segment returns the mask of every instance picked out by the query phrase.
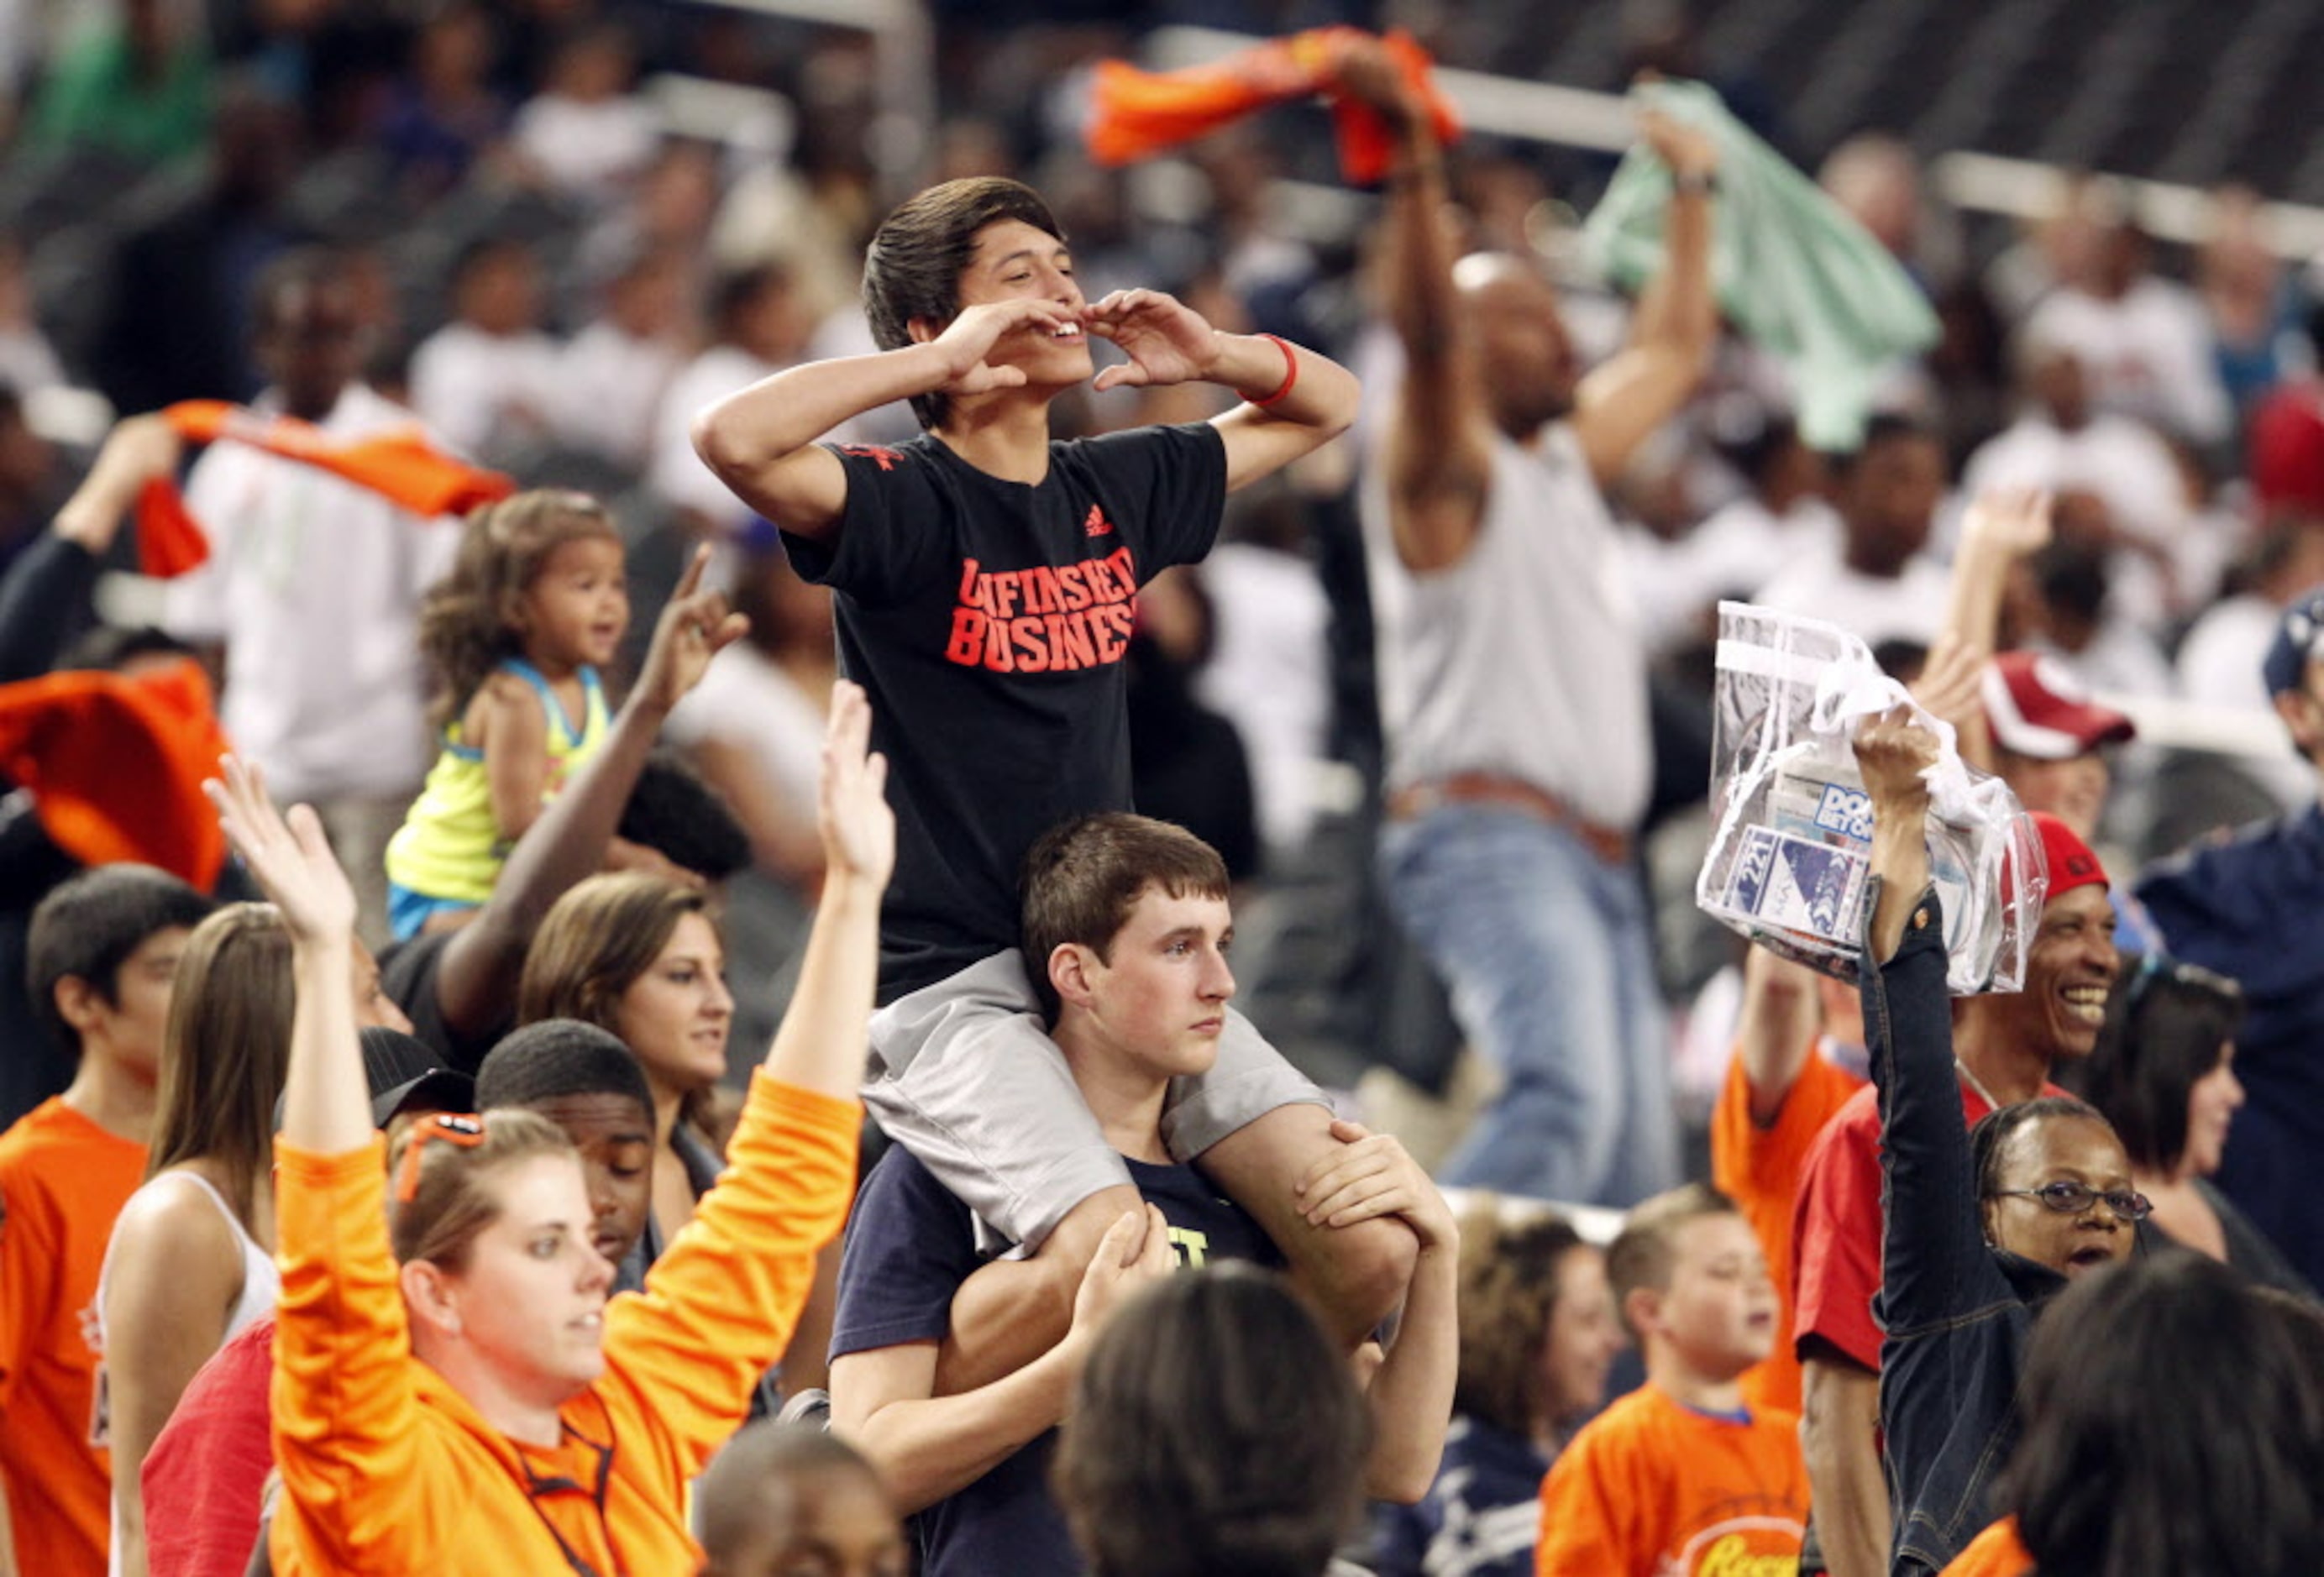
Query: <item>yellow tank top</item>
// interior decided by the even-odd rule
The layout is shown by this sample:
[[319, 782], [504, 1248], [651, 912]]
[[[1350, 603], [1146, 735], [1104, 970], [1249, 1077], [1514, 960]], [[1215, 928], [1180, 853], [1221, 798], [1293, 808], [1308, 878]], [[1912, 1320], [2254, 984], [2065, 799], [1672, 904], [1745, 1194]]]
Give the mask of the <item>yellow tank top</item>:
[[[388, 844], [385, 864], [390, 881], [425, 897], [480, 904], [489, 898], [512, 842], [503, 838], [494, 816], [483, 752], [462, 743], [457, 722], [446, 731], [444, 747], [403, 824]], [[557, 796], [571, 774], [600, 747], [609, 729], [608, 710], [597, 670], [586, 665], [579, 671], [585, 692], [584, 715], [577, 726], [565, 714], [543, 674], [521, 659], [506, 659], [495, 670], [514, 674], [531, 686], [547, 718], [549, 772], [543, 789], [543, 803]]]

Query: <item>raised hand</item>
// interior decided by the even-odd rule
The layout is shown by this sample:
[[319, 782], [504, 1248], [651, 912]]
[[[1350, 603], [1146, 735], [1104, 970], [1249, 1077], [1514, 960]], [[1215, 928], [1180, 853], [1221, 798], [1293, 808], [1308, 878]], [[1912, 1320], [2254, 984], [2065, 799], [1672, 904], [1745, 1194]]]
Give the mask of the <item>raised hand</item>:
[[183, 455], [183, 440], [168, 419], [156, 411], [123, 419], [107, 435], [96, 462], [96, 467], [124, 486], [141, 486], [144, 482], [174, 473]]
[[1221, 354], [1220, 335], [1201, 315], [1165, 292], [1144, 289], [1114, 291], [1084, 310], [1088, 331], [1113, 341], [1130, 360], [1099, 372], [1093, 387], [1100, 391], [1126, 386], [1162, 386], [1208, 378]]
[[1023, 332], [1053, 337], [1062, 329], [1084, 325], [1084, 309], [1047, 299], [1021, 298], [965, 306], [933, 344], [945, 355], [949, 376], [939, 391], [949, 395], [971, 395], [1001, 388], [1023, 386], [1028, 380], [1022, 367], [994, 364], [988, 358], [1004, 338]]
[[1967, 730], [1983, 716], [1982, 675], [1989, 657], [1964, 642], [1951, 631], [1941, 632], [1932, 647], [1919, 676], [1908, 688], [1914, 700], [1932, 715], [1952, 724], [1958, 733]]
[[730, 611], [724, 594], [700, 588], [711, 549], [706, 543], [698, 548], [658, 620], [635, 692], [643, 702], [667, 713], [700, 682], [713, 656], [748, 632], [748, 617]]
[[1370, 107], [1394, 126], [1401, 127], [1421, 117], [1422, 110], [1399, 65], [1378, 38], [1368, 35], [1350, 41], [1341, 51], [1333, 69], [1333, 88], [1344, 97]]
[[1854, 742], [1855, 755], [1867, 788], [1877, 807], [1925, 804], [1929, 790], [1923, 773], [1938, 761], [1939, 748], [1935, 735], [1915, 720], [1908, 708], [1900, 706], [1877, 717], [1868, 718], [1858, 727]]
[[1639, 118], [1641, 140], [1674, 176], [1707, 176], [1716, 171], [1720, 158], [1718, 143], [1707, 133], [1657, 109], [1643, 112]]
[[1962, 519], [1964, 540], [1972, 540], [2014, 559], [2027, 557], [2048, 546], [2053, 537], [2053, 498], [2047, 491], [2029, 488], [1988, 489], [1974, 496]]
[[1076, 1291], [1071, 1329], [1075, 1336], [1091, 1337], [1114, 1311], [1143, 1286], [1167, 1276], [1175, 1269], [1175, 1257], [1169, 1242], [1167, 1223], [1157, 1207], [1148, 1203], [1141, 1213], [1125, 1211], [1105, 1231]]
[[183, 442], [174, 428], [158, 412], [125, 418], [112, 429], [88, 474], [56, 517], [55, 529], [60, 536], [100, 555], [108, 550], [147, 484], [174, 473], [183, 455]]
[[351, 937], [357, 910], [354, 892], [330, 848], [317, 814], [306, 804], [293, 807], [286, 822], [267, 794], [259, 768], [235, 756], [223, 758], [221, 778], [206, 780], [203, 788], [218, 812], [222, 829], [266, 897], [279, 908], [294, 941], [309, 942]]
[[1342, 1142], [1341, 1148], [1320, 1160], [1296, 1185], [1303, 1212], [1310, 1224], [1339, 1228], [1383, 1216], [1398, 1215], [1411, 1227], [1424, 1250], [1454, 1245], [1458, 1236], [1455, 1220], [1434, 1185], [1394, 1135], [1373, 1133], [1360, 1123], [1340, 1119], [1330, 1126], [1333, 1136]]
[[841, 680], [835, 685], [825, 747], [820, 788], [819, 824], [828, 871], [883, 887], [892, 868], [895, 848], [895, 818], [885, 795], [887, 758], [868, 749], [872, 711], [864, 690], [852, 681]]

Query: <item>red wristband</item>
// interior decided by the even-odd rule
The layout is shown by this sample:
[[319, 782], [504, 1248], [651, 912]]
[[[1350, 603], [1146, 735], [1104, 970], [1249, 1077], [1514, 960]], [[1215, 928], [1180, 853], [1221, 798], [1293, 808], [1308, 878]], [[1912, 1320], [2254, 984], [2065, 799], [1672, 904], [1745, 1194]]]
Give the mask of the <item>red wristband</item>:
[[1296, 349], [1291, 345], [1274, 334], [1262, 334], [1257, 337], [1273, 342], [1286, 355], [1286, 370], [1283, 381], [1274, 391], [1263, 397], [1244, 396], [1250, 402], [1262, 409], [1269, 408], [1280, 402], [1291, 393], [1297, 382], [1299, 364]]

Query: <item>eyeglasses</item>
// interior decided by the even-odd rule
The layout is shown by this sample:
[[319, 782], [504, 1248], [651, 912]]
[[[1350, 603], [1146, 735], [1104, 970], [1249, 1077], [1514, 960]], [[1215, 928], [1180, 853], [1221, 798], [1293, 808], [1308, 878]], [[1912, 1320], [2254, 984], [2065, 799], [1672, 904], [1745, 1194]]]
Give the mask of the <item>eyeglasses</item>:
[[2181, 962], [2158, 951], [2145, 954], [2131, 980], [2124, 1006], [2126, 1018], [2135, 1017], [2144, 998], [2158, 979], [2168, 978], [2173, 984], [2196, 988], [2240, 1003], [2244, 995], [2238, 981], [2195, 964]]
[[409, 1204], [416, 1198], [420, 1181], [423, 1152], [428, 1140], [439, 1139], [463, 1148], [473, 1148], [484, 1143], [485, 1127], [480, 1116], [436, 1112], [419, 1118], [409, 1136], [398, 1169], [393, 1196], [397, 1204]]
[[2132, 1191], [2098, 1191], [2079, 1182], [2061, 1179], [2033, 1189], [1993, 1190], [1993, 1196], [2032, 1197], [2049, 1211], [2061, 1214], [2078, 1215], [2087, 1212], [2094, 1202], [2101, 1201], [2118, 1221], [2134, 1223], [2146, 1220], [2154, 1206], [2144, 1195]]

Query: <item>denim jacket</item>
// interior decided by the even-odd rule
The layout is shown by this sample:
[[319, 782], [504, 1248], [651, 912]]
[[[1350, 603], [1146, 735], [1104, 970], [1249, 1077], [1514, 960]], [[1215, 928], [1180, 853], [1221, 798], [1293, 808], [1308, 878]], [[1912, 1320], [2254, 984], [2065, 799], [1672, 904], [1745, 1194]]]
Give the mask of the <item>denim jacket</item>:
[[[1874, 1307], [1884, 1330], [1879, 1406], [1895, 1527], [1891, 1564], [1894, 1573], [1940, 1572], [1993, 1519], [1992, 1488], [2016, 1440], [2015, 1398], [2023, 1347], [2039, 1305], [2066, 1284], [2058, 1273], [1985, 1241], [1954, 1059], [1941, 913], [1933, 885], [1922, 894], [1895, 956], [1876, 971], [1862, 971], [1861, 997], [1872, 1074], [1880, 1096], [1885, 1187], [1884, 1281]], [[1866, 951], [1870, 957], [1870, 917], [1877, 904], [1877, 884], [1867, 908]]]

